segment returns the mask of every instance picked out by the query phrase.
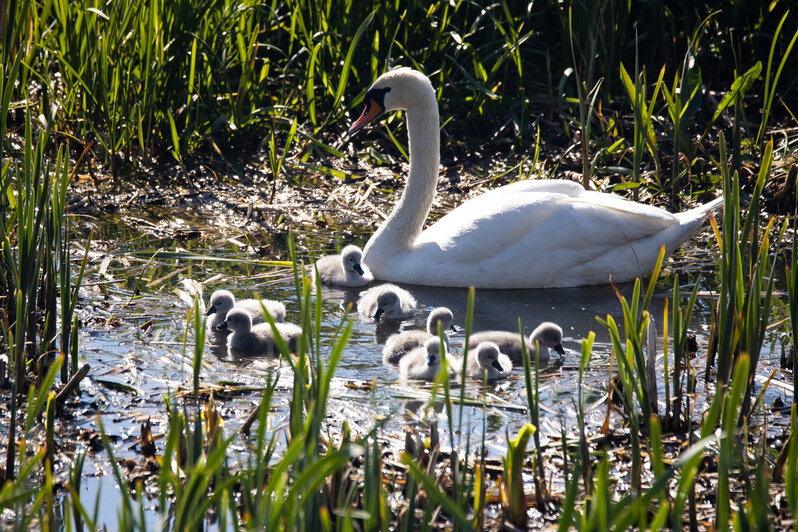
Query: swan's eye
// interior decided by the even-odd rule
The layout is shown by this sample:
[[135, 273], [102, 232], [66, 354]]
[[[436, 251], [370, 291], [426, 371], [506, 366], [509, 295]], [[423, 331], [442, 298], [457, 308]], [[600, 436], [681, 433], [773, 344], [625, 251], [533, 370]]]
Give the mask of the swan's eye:
[[385, 98], [385, 94], [391, 91], [391, 87], [387, 87], [383, 88], [373, 88], [368, 91], [365, 96], [365, 99], [373, 101], [380, 109], [381, 111], [385, 109], [384, 98]]

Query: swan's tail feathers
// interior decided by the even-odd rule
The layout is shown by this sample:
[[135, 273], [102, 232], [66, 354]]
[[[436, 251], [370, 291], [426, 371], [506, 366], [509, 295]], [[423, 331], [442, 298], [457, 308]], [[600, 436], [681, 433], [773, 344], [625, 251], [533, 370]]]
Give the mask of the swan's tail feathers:
[[703, 212], [715, 211], [716, 210], [723, 206], [723, 202], [724, 198], [722, 196], [707, 203], [696, 208], [697, 209]]
[[699, 225], [706, 220], [706, 213], [716, 210], [723, 206], [723, 197], [720, 197], [700, 206], [694, 208], [677, 214], [681, 225], [690, 225], [698, 223]]

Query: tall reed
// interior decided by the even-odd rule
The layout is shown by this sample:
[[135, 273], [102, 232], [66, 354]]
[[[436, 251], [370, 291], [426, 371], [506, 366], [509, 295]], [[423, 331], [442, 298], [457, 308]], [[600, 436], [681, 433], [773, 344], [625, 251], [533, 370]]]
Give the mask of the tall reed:
[[[717, 377], [720, 385], [728, 384], [734, 362], [742, 352], [748, 353], [750, 359], [748, 379], [742, 413], [747, 415], [756, 370], [771, 309], [770, 301], [773, 293], [775, 263], [769, 254], [770, 233], [773, 225], [772, 219], [760, 236], [759, 215], [760, 196], [772, 162], [772, 142], [768, 142], [761, 161], [759, 175], [748, 207], [740, 224], [739, 180], [736, 172], [732, 174], [724, 161], [720, 163], [724, 186], [724, 225], [722, 239], [718, 242], [721, 248], [721, 281], [720, 294], [717, 306], [718, 319]], [[726, 161], [726, 145], [724, 135], [720, 135], [720, 160]]]

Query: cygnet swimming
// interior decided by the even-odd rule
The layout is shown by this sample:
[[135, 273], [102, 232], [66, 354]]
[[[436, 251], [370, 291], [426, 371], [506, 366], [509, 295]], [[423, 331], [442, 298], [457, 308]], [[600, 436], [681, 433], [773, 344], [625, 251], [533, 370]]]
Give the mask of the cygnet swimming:
[[381, 318], [392, 320], [402, 320], [412, 318], [415, 312], [416, 301], [408, 291], [392, 284], [383, 284], [371, 288], [361, 293], [357, 304], [359, 313], [363, 316], [377, 320]]
[[357, 245], [348, 245], [342, 249], [341, 254], [329, 255], [320, 258], [315, 264], [314, 277], [317, 270], [320, 281], [324, 284], [344, 286], [362, 286], [368, 283], [369, 279], [366, 276], [361, 264], [362, 251]]
[[[447, 307], [439, 307], [431, 311], [427, 320], [426, 331], [418, 330], [407, 330], [390, 336], [386, 342], [382, 352], [383, 354], [383, 363], [388, 364], [396, 365], [403, 356], [416, 347], [422, 346], [427, 338], [433, 337], [437, 338], [439, 321], [444, 332], [450, 329], [455, 330], [453, 323], [453, 314]], [[444, 340], [448, 344], [448, 337], [444, 333]]]
[[509, 357], [500, 351], [499, 346], [494, 342], [482, 342], [474, 349], [469, 349], [466, 369], [468, 377], [483, 380], [492, 381], [507, 377], [512, 370], [513, 364]]
[[440, 339], [436, 337], [430, 337], [425, 341], [423, 345], [415, 348], [402, 357], [399, 362], [399, 369], [401, 378], [406, 379], [411, 379], [434, 380], [441, 369], [441, 362], [444, 355], [447, 359], [448, 371], [450, 375], [454, 375], [456, 371], [456, 360], [449, 356], [446, 350], [441, 355], [440, 348]]
[[[229, 330], [233, 332], [227, 339], [227, 344], [230, 349], [269, 354], [276, 354], [278, 350], [275, 345], [273, 331], [268, 323], [253, 325], [250, 313], [241, 308], [234, 308], [228, 312], [225, 320], [215, 327], [220, 330]], [[277, 330], [292, 351], [296, 350], [297, 342], [302, 332], [301, 328], [291, 323], [276, 323]]]
[[[529, 338], [524, 340], [531, 361], [534, 365], [536, 341], [540, 343], [539, 361], [547, 361], [550, 357], [549, 349], [553, 349], [561, 355], [566, 354], [561, 343], [563, 335], [562, 330], [557, 324], [550, 322], [543, 322], [533, 331]], [[523, 363], [520, 336], [518, 332], [491, 330], [476, 333], [469, 338], [469, 350], [474, 349], [482, 342], [490, 341], [496, 344], [501, 352], [507, 355], [513, 363], [519, 365]]]
[[286, 313], [285, 305], [281, 302], [272, 300], [246, 299], [236, 301], [235, 297], [230, 291], [224, 290], [217, 290], [211, 295], [209, 308], [205, 314], [210, 317], [208, 321], [208, 327], [215, 329], [217, 325], [225, 321], [228, 312], [234, 308], [242, 308], [248, 311], [252, 318], [253, 324], [259, 324], [264, 322], [261, 305], [262, 304], [276, 322], [280, 322], [284, 321]]

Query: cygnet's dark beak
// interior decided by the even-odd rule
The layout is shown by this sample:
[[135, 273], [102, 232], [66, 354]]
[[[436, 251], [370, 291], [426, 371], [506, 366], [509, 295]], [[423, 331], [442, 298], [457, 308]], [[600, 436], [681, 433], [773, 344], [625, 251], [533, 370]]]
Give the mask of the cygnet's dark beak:
[[555, 351], [561, 355], [565, 356], [565, 351], [561, 343], [559, 343], [555, 346], [554, 347]]
[[493, 360], [491, 364], [492, 366], [500, 372], [503, 373], [504, 371], [503, 367], [501, 365], [498, 360]]
[[434, 355], [428, 355], [427, 360], [428, 366], [433, 366], [436, 362], [436, 356]]
[[451, 331], [454, 332], [458, 332], [458, 329], [456, 325], [452, 324], [450, 328]]
[[215, 328], [218, 330], [226, 330], [228, 327], [227, 322], [225, 321], [217, 325], [216, 326]]
[[355, 263], [353, 266], [353, 268], [360, 276], [364, 275], [364, 271], [359, 263]]
[[206, 316], [210, 315], [216, 312], [216, 310], [215, 306], [212, 306], [207, 310], [206, 315]]
[[380, 308], [378, 308], [373, 317], [375, 320], [379, 320], [381, 316], [384, 312], [384, 309]]

